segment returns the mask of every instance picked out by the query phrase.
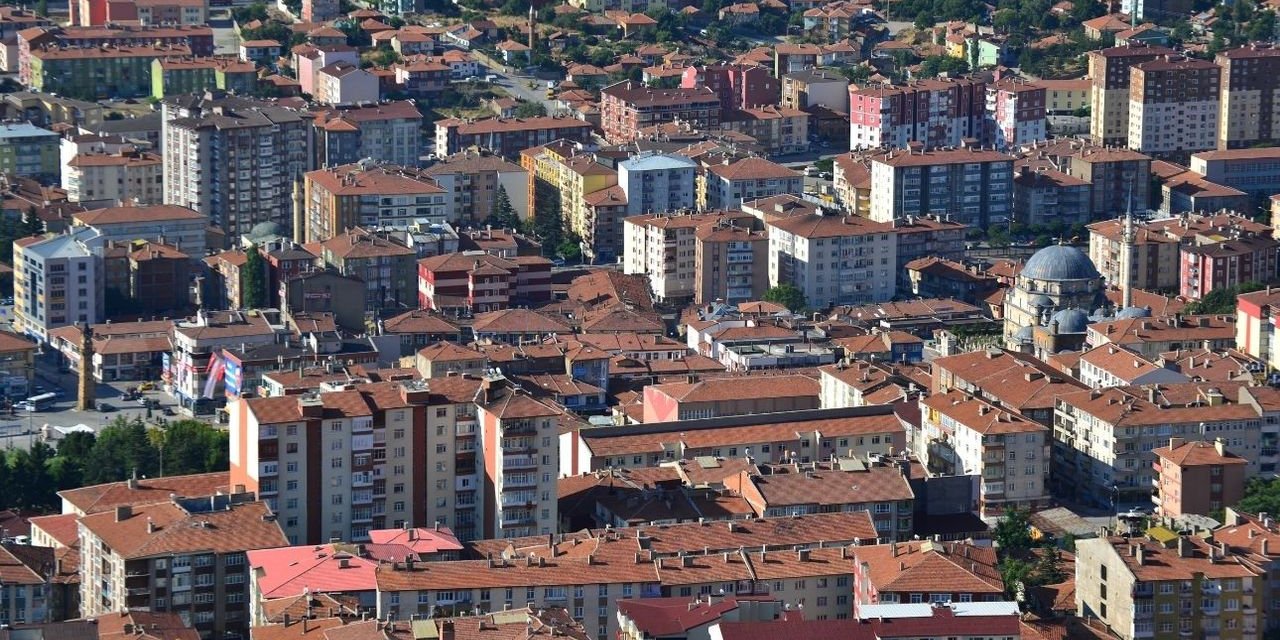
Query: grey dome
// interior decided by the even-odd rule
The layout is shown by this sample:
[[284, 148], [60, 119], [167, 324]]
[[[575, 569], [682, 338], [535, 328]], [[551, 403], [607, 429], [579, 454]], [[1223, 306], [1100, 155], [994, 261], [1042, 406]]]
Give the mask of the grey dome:
[[1030, 299], [1030, 304], [1034, 307], [1040, 308], [1053, 307], [1054, 304], [1051, 298], [1043, 294], [1037, 294]]
[[1058, 332], [1064, 334], [1070, 334], [1085, 333], [1089, 322], [1088, 315], [1082, 309], [1074, 308], [1061, 310], [1052, 316], [1051, 321], [1056, 321], [1058, 324]]
[[1023, 326], [1014, 335], [1015, 339], [1022, 343], [1031, 343], [1033, 340], [1033, 327], [1029, 326]]
[[1027, 262], [1020, 274], [1033, 279], [1049, 281], [1063, 281], [1093, 279], [1101, 277], [1091, 259], [1077, 248], [1060, 245], [1053, 245], [1037, 251]]
[[247, 235], [252, 239], [270, 239], [274, 237], [286, 237], [285, 227], [277, 223], [268, 221], [259, 223], [253, 226]]
[[1116, 316], [1116, 319], [1131, 319], [1152, 317], [1152, 310], [1148, 307], [1127, 307], [1119, 311]]

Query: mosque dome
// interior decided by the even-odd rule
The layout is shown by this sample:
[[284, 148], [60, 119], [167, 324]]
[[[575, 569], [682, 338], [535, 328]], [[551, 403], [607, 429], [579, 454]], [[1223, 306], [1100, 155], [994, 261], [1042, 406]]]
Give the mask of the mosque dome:
[[1019, 275], [1029, 278], [1044, 281], [1061, 281], [1082, 280], [1099, 278], [1100, 274], [1088, 256], [1074, 246], [1054, 245], [1039, 250], [1029, 258]]
[[1116, 316], [1116, 319], [1132, 319], [1152, 317], [1152, 310], [1148, 307], [1127, 307], [1119, 311]]
[[1059, 311], [1051, 317], [1051, 322], [1057, 321], [1058, 327], [1058, 333], [1065, 334], [1070, 334], [1085, 333], [1089, 322], [1089, 318], [1085, 311], [1078, 308], [1071, 308]]

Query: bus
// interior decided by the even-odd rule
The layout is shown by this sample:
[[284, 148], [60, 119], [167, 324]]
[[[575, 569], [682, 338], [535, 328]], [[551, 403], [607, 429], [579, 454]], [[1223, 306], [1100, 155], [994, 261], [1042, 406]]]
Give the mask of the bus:
[[49, 408], [53, 404], [57, 397], [55, 393], [50, 392], [36, 395], [26, 399], [23, 403], [27, 411], [40, 411]]

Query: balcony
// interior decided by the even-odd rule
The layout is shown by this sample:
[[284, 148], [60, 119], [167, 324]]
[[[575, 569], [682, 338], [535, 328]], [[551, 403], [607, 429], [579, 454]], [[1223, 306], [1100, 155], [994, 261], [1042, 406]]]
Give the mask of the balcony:
[[536, 524], [537, 520], [535, 515], [531, 512], [521, 513], [515, 513], [509, 514], [505, 511], [501, 517], [500, 526], [504, 528], [511, 527], [527, 526]]
[[518, 487], [529, 487], [536, 486], [537, 482], [537, 477], [533, 474], [524, 473], [522, 474], [503, 475], [503, 490]]
[[532, 456], [505, 456], [503, 459], [503, 469], [528, 468], [536, 467], [538, 463], [536, 458]]
[[534, 492], [502, 492], [500, 501], [502, 507], [529, 505], [535, 503], [538, 495]]

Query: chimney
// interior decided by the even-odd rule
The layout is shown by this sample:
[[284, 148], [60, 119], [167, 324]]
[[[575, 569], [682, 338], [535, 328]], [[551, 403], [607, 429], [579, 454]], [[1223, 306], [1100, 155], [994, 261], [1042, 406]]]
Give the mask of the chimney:
[[453, 621], [446, 620], [441, 623], [441, 629], [440, 640], [455, 640], [455, 630]]
[[1226, 457], [1225, 443], [1222, 438], [1216, 438], [1214, 442], [1214, 447], [1217, 453], [1221, 457]]
[[116, 507], [115, 514], [115, 522], [122, 522], [128, 519], [132, 516], [132, 510], [130, 505], [121, 505]]
[[1185, 440], [1183, 438], [1173, 437], [1169, 439], [1169, 448], [1172, 450], [1177, 448], [1185, 444]]

